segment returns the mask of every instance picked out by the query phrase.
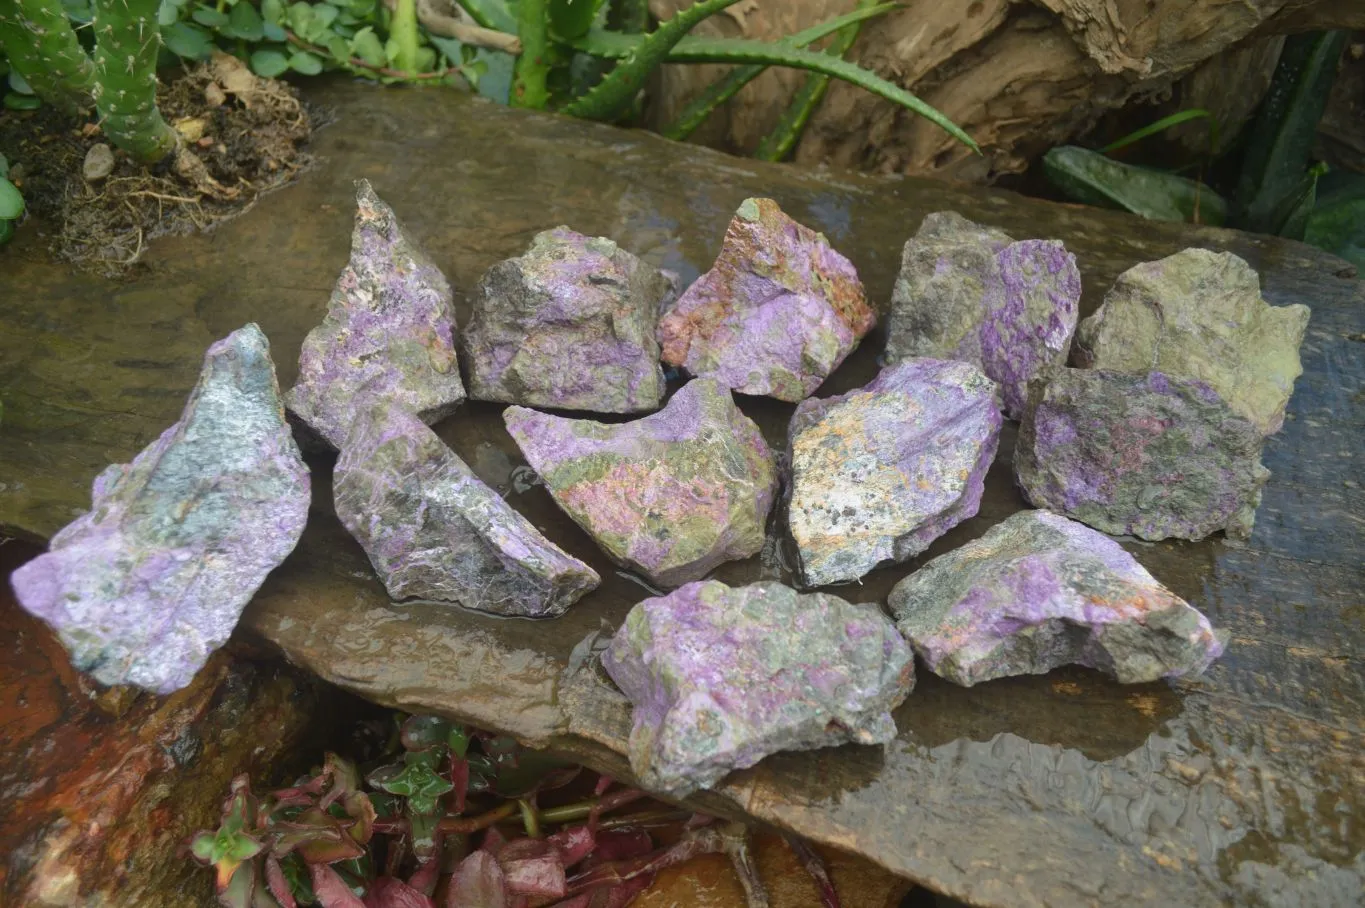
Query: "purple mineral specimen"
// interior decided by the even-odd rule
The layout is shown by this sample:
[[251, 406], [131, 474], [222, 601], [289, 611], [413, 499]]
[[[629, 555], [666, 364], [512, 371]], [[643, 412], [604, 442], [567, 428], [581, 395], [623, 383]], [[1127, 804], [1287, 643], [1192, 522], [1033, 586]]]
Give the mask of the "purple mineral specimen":
[[679, 390], [661, 412], [621, 425], [548, 415], [520, 407], [508, 407], [504, 415], [508, 429], [558, 505], [596, 540], [612, 559], [661, 585], [674, 586], [700, 578], [723, 561], [751, 556], [763, 548], [765, 522], [776, 493], [778, 477], [771, 454], [757, 426], [736, 408], [729, 390], [713, 380], [696, 379]]
[[352, 238], [351, 258], [334, 288], [325, 319], [305, 338], [300, 356], [298, 383], [285, 396], [289, 408], [334, 447], [340, 447], [349, 432], [350, 422], [369, 394], [393, 400], [431, 424], [447, 416], [465, 399], [453, 338], [454, 324], [451, 289], [442, 273], [408, 237], [390, 207], [376, 196], [367, 180], [356, 181], [358, 210]]
[[827, 593], [801, 594], [772, 581], [734, 589], [718, 581], [693, 582], [663, 597], [647, 599], [635, 606], [603, 655], [603, 666], [635, 706], [629, 753], [633, 771], [647, 788], [677, 797], [714, 784], [732, 770], [752, 766], [767, 755], [786, 750], [808, 750], [848, 743], [888, 743], [897, 733], [890, 712], [913, 690], [913, 654], [892, 623], [876, 606], [851, 604]]
[[391, 401], [373, 403], [356, 418], [336, 464], [334, 491], [337, 516], [362, 545], [391, 596], [453, 601], [474, 609], [505, 616], [554, 617], [563, 614], [573, 602], [598, 585], [600, 578], [591, 568], [554, 546], [483, 481], [421, 421]]
[[930, 214], [903, 249], [901, 270], [894, 289], [888, 325], [887, 358], [930, 357], [960, 359], [975, 364], [1000, 385], [1007, 415], [1015, 419], [1022, 415], [1031, 380], [1065, 364], [1077, 320], [1081, 286], [1076, 260], [1059, 241], [1029, 240], [1016, 242], [999, 230], [983, 227], [951, 211]]
[[612, 413], [631, 413], [659, 409], [666, 388], [655, 334], [660, 311], [676, 292], [673, 277], [652, 267], [606, 238], [587, 237], [561, 226], [538, 234], [524, 255], [495, 264], [481, 280], [473, 301], [473, 313], [462, 337], [471, 398], [533, 406]]
[[1059, 369], [1045, 389], [1037, 382], [1020, 430], [1015, 455], [1016, 478], [1032, 504], [1057, 511], [1107, 533], [1159, 540], [1172, 537], [1197, 541], [1221, 528], [1234, 537], [1249, 537], [1264, 483], [1271, 474], [1259, 463], [1263, 437], [1255, 425], [1237, 416], [1208, 384], [1172, 379], [1157, 371], [1142, 375], [1095, 370]]
[[970, 363], [916, 358], [887, 367], [866, 387], [833, 398], [805, 400], [795, 411], [789, 427], [792, 473], [787, 523], [797, 546], [802, 582], [809, 587], [857, 579], [885, 560], [903, 561], [923, 551], [939, 535], [978, 512], [985, 475], [995, 457], [1002, 423], [995, 384]]
[[771, 199], [747, 199], [728, 227], [721, 252], [712, 268], [687, 289], [658, 325], [664, 361], [695, 375], [713, 377], [736, 391], [794, 402], [809, 396], [858, 344], [877, 319], [851, 263], [830, 247], [824, 236], [791, 220]]
[[211, 654], [227, 640], [245, 606], [267, 576], [294, 548], [303, 530], [309, 507], [309, 477], [286, 421], [267, 338], [253, 323], [209, 347], [201, 374], [180, 419], [130, 463], [109, 466], [94, 480], [92, 509], [52, 537], [49, 551], [13, 572], [12, 584], [20, 605], [55, 628], [76, 667], [106, 685], [131, 684], [163, 695], [187, 686]]
[[1214, 631], [1204, 616], [1160, 584], [1112, 539], [1049, 511], [1018, 512], [978, 540], [935, 559], [894, 587], [888, 600], [899, 627], [931, 671], [962, 686], [1012, 675], [1045, 673], [1062, 665], [1077, 663], [1103, 671], [1126, 684], [1201, 673], [1222, 654], [1225, 636]]

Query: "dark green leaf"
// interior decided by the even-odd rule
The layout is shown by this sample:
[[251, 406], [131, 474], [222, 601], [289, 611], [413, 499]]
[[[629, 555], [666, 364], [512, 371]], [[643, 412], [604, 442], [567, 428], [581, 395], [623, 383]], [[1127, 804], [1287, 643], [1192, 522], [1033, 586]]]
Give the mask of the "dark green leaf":
[[1295, 240], [1303, 240], [1305, 233], [1308, 219], [1315, 206], [1318, 179], [1327, 170], [1326, 165], [1319, 164], [1310, 169], [1303, 177], [1300, 182], [1276, 207], [1271, 218], [1270, 225], [1276, 235]]
[[211, 55], [213, 43], [211, 34], [200, 26], [185, 22], [177, 22], [161, 30], [164, 44], [175, 55], [184, 59], [199, 60], [207, 60]]
[[31, 95], [25, 95], [11, 92], [4, 95], [4, 106], [9, 109], [19, 111], [36, 110], [42, 106], [41, 100], [35, 96]]
[[1073, 146], [1060, 146], [1049, 151], [1043, 158], [1044, 171], [1049, 180], [1073, 200], [1101, 207], [1122, 209], [1149, 219], [1172, 221], [1186, 221], [1217, 226], [1225, 222], [1226, 202], [1205, 185], [1177, 176], [1134, 166], [1112, 160], [1096, 152]]
[[232, 9], [229, 15], [229, 22], [227, 27], [224, 31], [228, 36], [250, 42], [259, 42], [264, 36], [264, 22], [256, 8], [246, 0], [240, 0]]
[[23, 195], [15, 185], [0, 175], [0, 221], [11, 221], [23, 214]]
[[323, 63], [322, 59], [311, 53], [304, 51], [297, 51], [289, 58], [289, 65], [291, 69], [304, 75], [317, 75], [323, 71]]
[[569, 40], [576, 39], [584, 35], [593, 24], [601, 4], [602, 0], [548, 0], [548, 12], [550, 25], [557, 37]]
[[1277, 215], [1284, 201], [1301, 182], [1310, 162], [1318, 124], [1322, 117], [1347, 35], [1345, 31], [1304, 33], [1287, 38], [1270, 87], [1249, 133], [1251, 137], [1244, 156], [1236, 194], [1242, 228], [1260, 232], [1273, 232]]
[[221, 29], [228, 25], [229, 16], [213, 7], [199, 6], [191, 12], [191, 17], [197, 22], [209, 28], [217, 30]]
[[250, 56], [250, 67], [255, 74], [267, 78], [274, 78], [289, 70], [289, 54], [279, 49], [267, 48], [253, 51]]
[[476, 23], [484, 27], [510, 34], [518, 34], [518, 22], [512, 11], [503, 0], [456, 0]]
[[13, 238], [15, 227], [14, 229], [15, 222], [11, 220], [0, 220], [0, 246], [7, 243]]
[[1355, 265], [1361, 274], [1365, 276], [1365, 175], [1343, 171], [1338, 171], [1325, 175], [1318, 184], [1317, 201], [1313, 211], [1308, 217], [1304, 237], [1304, 241], [1346, 259]]

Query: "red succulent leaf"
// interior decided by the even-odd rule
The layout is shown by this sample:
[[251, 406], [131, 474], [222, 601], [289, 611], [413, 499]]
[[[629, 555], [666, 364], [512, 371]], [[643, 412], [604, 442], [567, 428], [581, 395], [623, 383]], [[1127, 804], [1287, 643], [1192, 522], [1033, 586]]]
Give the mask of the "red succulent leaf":
[[419, 865], [417, 870], [413, 873], [408, 882], [409, 886], [428, 895], [433, 895], [440, 876], [442, 862], [437, 854], [430, 859]]
[[636, 896], [650, 887], [654, 881], [656, 875], [652, 873], [638, 876], [621, 884], [594, 893], [590, 903], [590, 908], [625, 908]]
[[314, 893], [322, 908], [366, 908], [365, 903], [353, 893], [336, 871], [326, 864], [310, 864], [309, 868], [312, 880]]
[[451, 879], [446, 900], [446, 908], [510, 908], [504, 873], [494, 857], [485, 851], [475, 851], [468, 855], [457, 867]]
[[654, 849], [654, 843], [648, 832], [642, 829], [624, 829], [600, 831], [595, 835], [596, 847], [588, 861], [595, 864], [632, 858], [646, 854]]
[[256, 865], [253, 861], [238, 865], [224, 885], [221, 879], [218, 891], [219, 904], [227, 908], [250, 908], [257, 881]]
[[347, 815], [354, 819], [355, 823], [350, 826], [349, 835], [361, 845], [368, 843], [374, 831], [374, 826], [377, 816], [375, 808], [371, 800], [364, 792], [356, 791], [349, 791], [342, 798], [342, 803]]
[[435, 908], [434, 903], [430, 897], [398, 879], [391, 877], [379, 877], [371, 887], [364, 900], [365, 908]]
[[609, 776], [604, 775], [599, 777], [594, 790], [594, 796], [599, 797], [604, 794], [615, 781]]
[[568, 869], [585, 858], [593, 851], [596, 841], [593, 831], [587, 826], [576, 826], [563, 829], [548, 837], [548, 841], [557, 849], [562, 865]]
[[452, 798], [452, 812], [456, 815], [463, 814], [466, 807], [466, 802], [470, 778], [470, 765], [467, 759], [457, 758], [452, 755], [450, 775], [450, 780], [454, 786]]
[[494, 856], [498, 855], [507, 842], [505, 836], [495, 827], [490, 827], [485, 834], [480, 850], [488, 853]]
[[333, 753], [328, 752], [323, 770], [318, 778], [330, 780], [331, 786], [318, 805], [324, 809], [345, 796], [358, 791], [360, 784], [360, 777], [355, 765]]
[[496, 858], [506, 878], [507, 889], [510, 893], [536, 897], [562, 898], [566, 895], [565, 870], [558, 851], [550, 842], [542, 839], [518, 839], [505, 845]]
[[265, 879], [270, 892], [283, 908], [297, 908], [297, 903], [278, 859], [272, 853], [265, 858]]
[[309, 808], [290, 821], [281, 821], [275, 824], [277, 835], [274, 852], [279, 857], [296, 850], [308, 864], [328, 864], [363, 856], [364, 848], [350, 833], [350, 828], [357, 822], [335, 817], [318, 808]]

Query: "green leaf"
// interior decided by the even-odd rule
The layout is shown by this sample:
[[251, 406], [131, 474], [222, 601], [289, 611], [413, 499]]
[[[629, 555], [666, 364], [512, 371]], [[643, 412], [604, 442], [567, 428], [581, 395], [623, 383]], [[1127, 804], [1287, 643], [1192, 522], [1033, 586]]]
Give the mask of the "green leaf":
[[1226, 201], [1207, 186], [1181, 177], [1112, 160], [1096, 152], [1073, 146], [1059, 146], [1049, 151], [1043, 158], [1044, 171], [1049, 180], [1073, 200], [1101, 207], [1122, 209], [1149, 219], [1169, 221], [1185, 221], [1218, 226], [1226, 219]]
[[34, 93], [31, 87], [25, 78], [16, 69], [11, 69], [8, 75], [8, 81], [10, 89], [14, 92], [25, 95], [33, 95]]
[[428, 33], [427, 38], [431, 43], [446, 59], [453, 66], [462, 66], [465, 44], [455, 39]]
[[11, 220], [0, 220], [0, 245], [4, 245], [12, 239], [15, 229], [15, 222]]
[[250, 68], [256, 75], [267, 78], [274, 78], [289, 70], [290, 60], [288, 53], [278, 49], [264, 48], [252, 52], [249, 59]]
[[215, 854], [216, 838], [212, 833], [204, 832], [194, 837], [191, 843], [191, 853], [201, 861], [207, 864], [214, 864]]
[[297, 51], [289, 58], [289, 68], [304, 75], [317, 75], [323, 71], [323, 63], [322, 59], [311, 53], [304, 51]]
[[286, 8], [282, 0], [262, 0], [261, 5], [261, 13], [262, 17], [266, 23], [282, 26], [285, 22], [286, 12]]
[[501, 0], [456, 0], [477, 24], [486, 28], [514, 35], [518, 33], [518, 22], [507, 4]]
[[1365, 275], [1365, 175], [1343, 171], [1338, 171], [1326, 175], [1319, 181], [1316, 206], [1307, 219], [1304, 241], [1353, 263]]
[[334, 6], [323, 4], [313, 6], [313, 14], [315, 22], [322, 28], [330, 27], [337, 18], [339, 14], [339, 10]]
[[228, 25], [229, 16], [213, 7], [199, 6], [191, 13], [191, 17], [200, 24], [215, 30], [221, 29]]
[[19, 111], [36, 110], [42, 106], [42, 101], [34, 95], [27, 95], [11, 92], [4, 95], [4, 106], [9, 109]]
[[339, 34], [333, 33], [327, 37], [325, 45], [329, 53], [336, 62], [343, 65], [350, 65], [351, 54], [350, 47], [350, 39]]
[[[767, 68], [759, 63], [734, 68], [730, 74], [714, 83], [700, 96], [690, 103], [674, 122], [660, 131], [666, 137], [681, 141], [687, 138], [716, 109], [725, 103]], [[787, 37], [779, 43], [799, 48], [804, 47], [842, 28], [885, 13], [898, 7], [899, 3], [884, 3], [874, 6], [858, 9]]]
[[295, 2], [288, 7], [287, 18], [288, 27], [301, 36], [306, 35], [314, 20], [314, 10], [312, 5], [304, 2]]
[[583, 36], [593, 24], [601, 4], [602, 0], [548, 0], [548, 13], [550, 25], [557, 37], [569, 40], [576, 39]]
[[90, 0], [62, 0], [62, 5], [67, 17], [77, 24], [83, 25], [93, 21], [93, 11]]
[[179, 20], [180, 12], [180, 7], [171, 0], [163, 0], [158, 10], [158, 24], [163, 28], [172, 24]]
[[1195, 108], [1181, 111], [1160, 119], [1151, 124], [1136, 130], [1100, 149], [1101, 153], [1108, 154], [1180, 124], [1195, 119], [1206, 118], [1210, 119], [1211, 147], [1217, 147], [1217, 122], [1207, 110]]
[[277, 24], [270, 22], [265, 22], [263, 26], [263, 36], [266, 40], [276, 42], [286, 42], [288, 37], [284, 28]]
[[252, 898], [256, 884], [256, 868], [254, 863], [246, 863], [237, 868], [226, 887], [219, 892], [220, 904], [227, 908], [251, 908]]
[[1324, 111], [1347, 34], [1344, 30], [1297, 35], [1287, 38], [1270, 87], [1249, 133], [1251, 137], [1244, 156], [1236, 194], [1242, 228], [1260, 232], [1272, 232], [1282, 203], [1301, 182], [1310, 162], [1318, 125]]
[[1290, 239], [1302, 241], [1306, 231], [1307, 221], [1315, 206], [1317, 185], [1320, 176], [1327, 172], [1327, 165], [1319, 164], [1309, 169], [1298, 185], [1276, 206], [1270, 222], [1271, 227], [1276, 235]]
[[185, 22], [176, 22], [162, 30], [164, 45], [175, 55], [184, 59], [199, 60], [207, 60], [211, 54], [213, 46], [212, 34], [200, 26]]
[[437, 773], [436, 768], [439, 758], [433, 750], [421, 751], [411, 751], [405, 754], [403, 764], [383, 767], [372, 772], [367, 780], [372, 786], [386, 792], [407, 798], [410, 813], [427, 814], [435, 812], [439, 798], [455, 788], [451, 782]]
[[228, 36], [250, 42], [259, 42], [264, 36], [264, 21], [254, 5], [248, 2], [239, 2], [230, 10], [228, 26], [224, 31]]
[[367, 26], [358, 31], [355, 36], [351, 39], [350, 46], [351, 53], [373, 67], [383, 67], [387, 62], [387, 56], [383, 44], [374, 32], [373, 27]]

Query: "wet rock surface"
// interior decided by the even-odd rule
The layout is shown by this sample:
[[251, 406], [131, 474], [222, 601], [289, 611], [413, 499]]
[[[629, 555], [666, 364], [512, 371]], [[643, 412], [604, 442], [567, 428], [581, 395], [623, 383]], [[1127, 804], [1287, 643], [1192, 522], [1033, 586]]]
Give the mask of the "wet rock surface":
[[1107, 533], [1157, 540], [1172, 538], [1198, 540], [1222, 529], [1232, 538], [1249, 538], [1269, 471], [1261, 464], [1262, 436], [1254, 425], [1236, 416], [1218, 394], [1201, 382], [1169, 378], [1159, 372], [1133, 374], [1093, 370], [1065, 369], [1055, 375], [1045, 389], [1038, 389], [1021, 425], [1015, 457], [1016, 474], [1026, 497], [1037, 507], [1053, 510]]
[[656, 410], [664, 400], [665, 384], [655, 332], [662, 307], [676, 295], [674, 280], [606, 238], [588, 237], [563, 227], [539, 233], [523, 255], [496, 264], [480, 280], [462, 339], [469, 376], [469, 394], [474, 399], [543, 407], [611, 413], [631, 413]]
[[52, 537], [48, 552], [19, 568], [10, 579], [21, 606], [57, 630], [76, 667], [106, 685], [134, 685], [163, 695], [187, 686], [212, 653], [226, 642], [243, 610], [266, 577], [292, 551], [302, 533], [308, 511], [309, 478], [285, 419], [269, 345], [259, 326], [251, 323], [208, 348], [200, 378], [177, 421], [130, 463], [110, 465], [94, 479], [91, 509]]
[[951, 358], [975, 364], [1000, 385], [1005, 411], [1012, 419], [1020, 418], [1027, 402], [1029, 381], [1065, 365], [1078, 318], [1081, 280], [1075, 257], [1058, 240], [1014, 240], [1001, 230], [973, 222], [951, 210], [927, 215], [916, 234], [906, 242], [891, 302], [886, 353], [889, 361], [913, 357]]
[[986, 472], [995, 458], [1002, 421], [996, 384], [969, 363], [917, 358], [887, 367], [865, 387], [836, 397], [804, 400], [796, 409], [788, 431], [791, 468], [788, 526], [796, 545], [802, 582], [809, 587], [858, 579], [885, 560], [903, 561], [923, 551], [940, 535], [978, 512]]
[[379, 402], [355, 419], [334, 470], [334, 492], [337, 517], [363, 546], [390, 595], [396, 599], [419, 598], [457, 602], [470, 608], [506, 616], [546, 618], [558, 616], [601, 581], [592, 569], [552, 544], [484, 482], [420, 420], [396, 404]]
[[442, 272], [408, 236], [390, 206], [378, 197], [366, 179], [356, 185], [356, 213], [350, 260], [336, 280], [324, 321], [305, 337], [299, 359], [298, 382], [287, 394], [287, 406], [334, 448], [344, 443], [354, 415], [370, 396], [396, 401], [430, 424], [452, 413], [465, 398], [454, 342], [455, 319], [450, 286]]
[[[873, 300], [890, 299], [905, 238], [928, 212], [951, 209], [1017, 236], [1057, 236], [1079, 259], [1090, 313], [1124, 270], [1195, 245], [1234, 252], [1259, 271], [1267, 301], [1314, 308], [1283, 430], [1265, 441], [1264, 462], [1272, 471], [1250, 540], [1121, 544], [1158, 580], [1233, 634], [1229, 649], [1202, 677], [1127, 687], [1081, 667], [961, 688], [926, 672], [894, 716], [900, 735], [886, 748], [856, 746], [774, 755], [687, 801], [723, 816], [749, 816], [851, 852], [970, 904], [1001, 906], [1128, 904], [1353, 904], [1365, 879], [1362, 831], [1341, 817], [1365, 810], [1357, 780], [1365, 770], [1359, 609], [1365, 529], [1354, 516], [1365, 510], [1365, 410], [1356, 393], [1365, 377], [1365, 286], [1339, 278], [1341, 261], [1279, 239], [1164, 223], [906, 178], [815, 175], [557, 117], [539, 117], [434, 91], [385, 93], [382, 105], [365, 86], [342, 83], [310, 87], [310, 100], [338, 111], [339, 125], [315, 135], [319, 167], [209, 235], [158, 239], [138, 281], [109, 284], [42, 263], [42, 235], [20, 229], [0, 271], [0, 532], [45, 540], [89, 504], [89, 481], [111, 460], [131, 458], [179, 416], [209, 344], [252, 319], [269, 333], [285, 387], [293, 382], [292, 358], [349, 255], [346, 229], [320, 211], [351, 212], [356, 174], [366, 175], [457, 285], [470, 288], [496, 262], [523, 252], [534, 233], [559, 223], [615, 239], [650, 263], [693, 279], [714, 261], [729, 217], [745, 198], [767, 194], [849, 254]], [[553, 541], [603, 575], [602, 585], [553, 622], [510, 621], [440, 604], [394, 605], [360, 548], [332, 515], [325, 460], [318, 461], [314, 513], [295, 553], [268, 578], [238, 630], [270, 639], [299, 664], [385, 705], [442, 713], [545, 746], [629, 781], [630, 703], [597, 671], [591, 654], [648, 592], [618, 570], [528, 474], [496, 406], [474, 402], [434, 429], [470, 467]], [[1025, 506], [1012, 477], [1015, 426], [1006, 424], [978, 515], [946, 533], [922, 557], [950, 552]], [[876, 377], [879, 346], [870, 339], [829, 378], [827, 394], [854, 390]], [[792, 577], [777, 559], [755, 557], [719, 565], [713, 576], [733, 586]], [[779, 449], [793, 409], [770, 399], [741, 399], [740, 405]], [[880, 603], [914, 564], [872, 572], [840, 595]], [[396, 153], [394, 136], [420, 136]]]
[[1219, 393], [1236, 415], [1252, 422], [1264, 436], [1279, 431], [1296, 378], [1303, 372], [1298, 354], [1311, 314], [1303, 304], [1271, 307], [1262, 297], [1257, 272], [1235, 255], [1200, 249], [1188, 249], [1160, 260], [1140, 264], [1121, 274], [1098, 310], [1083, 322], [1077, 334], [1078, 359], [1092, 368], [1139, 373], [1154, 369], [1172, 377], [1202, 381]]
[[697, 379], [682, 387], [660, 412], [629, 423], [613, 424], [554, 416], [519, 407], [508, 408], [504, 415], [508, 430], [558, 503], [616, 562], [641, 573], [655, 583], [673, 587], [700, 578], [721, 563], [755, 554], [763, 547], [766, 519], [776, 494], [778, 478], [772, 455], [757, 426], [736, 407], [728, 389], [711, 379]]
[[726, 231], [723, 247], [711, 269], [688, 287], [660, 321], [658, 331], [665, 363], [686, 368], [691, 375], [713, 377], [738, 392], [796, 402], [810, 395], [847, 356], [877, 320], [852, 263], [831, 247], [824, 236], [794, 221], [770, 198], [749, 198], [742, 203]]
[[1113, 540], [1074, 521], [1046, 511], [1022, 511], [992, 528], [984, 537], [933, 560], [892, 588], [888, 603], [900, 629], [930, 670], [956, 684], [969, 685], [1013, 675], [1041, 674], [1072, 662], [1103, 671], [1126, 685], [1201, 673], [1223, 652], [1223, 644], [1202, 614], [1164, 587]]
[[634, 607], [602, 657], [603, 666], [634, 705], [630, 749], [631, 771], [651, 789], [678, 796], [712, 785], [734, 769], [748, 768], [772, 753], [836, 746], [844, 743], [883, 744], [896, 737], [891, 712], [914, 688], [914, 657], [891, 623], [876, 607], [854, 605], [825, 593], [800, 594], [782, 584], [769, 582], [734, 589], [716, 580], [688, 584], [664, 597], [649, 598]]

